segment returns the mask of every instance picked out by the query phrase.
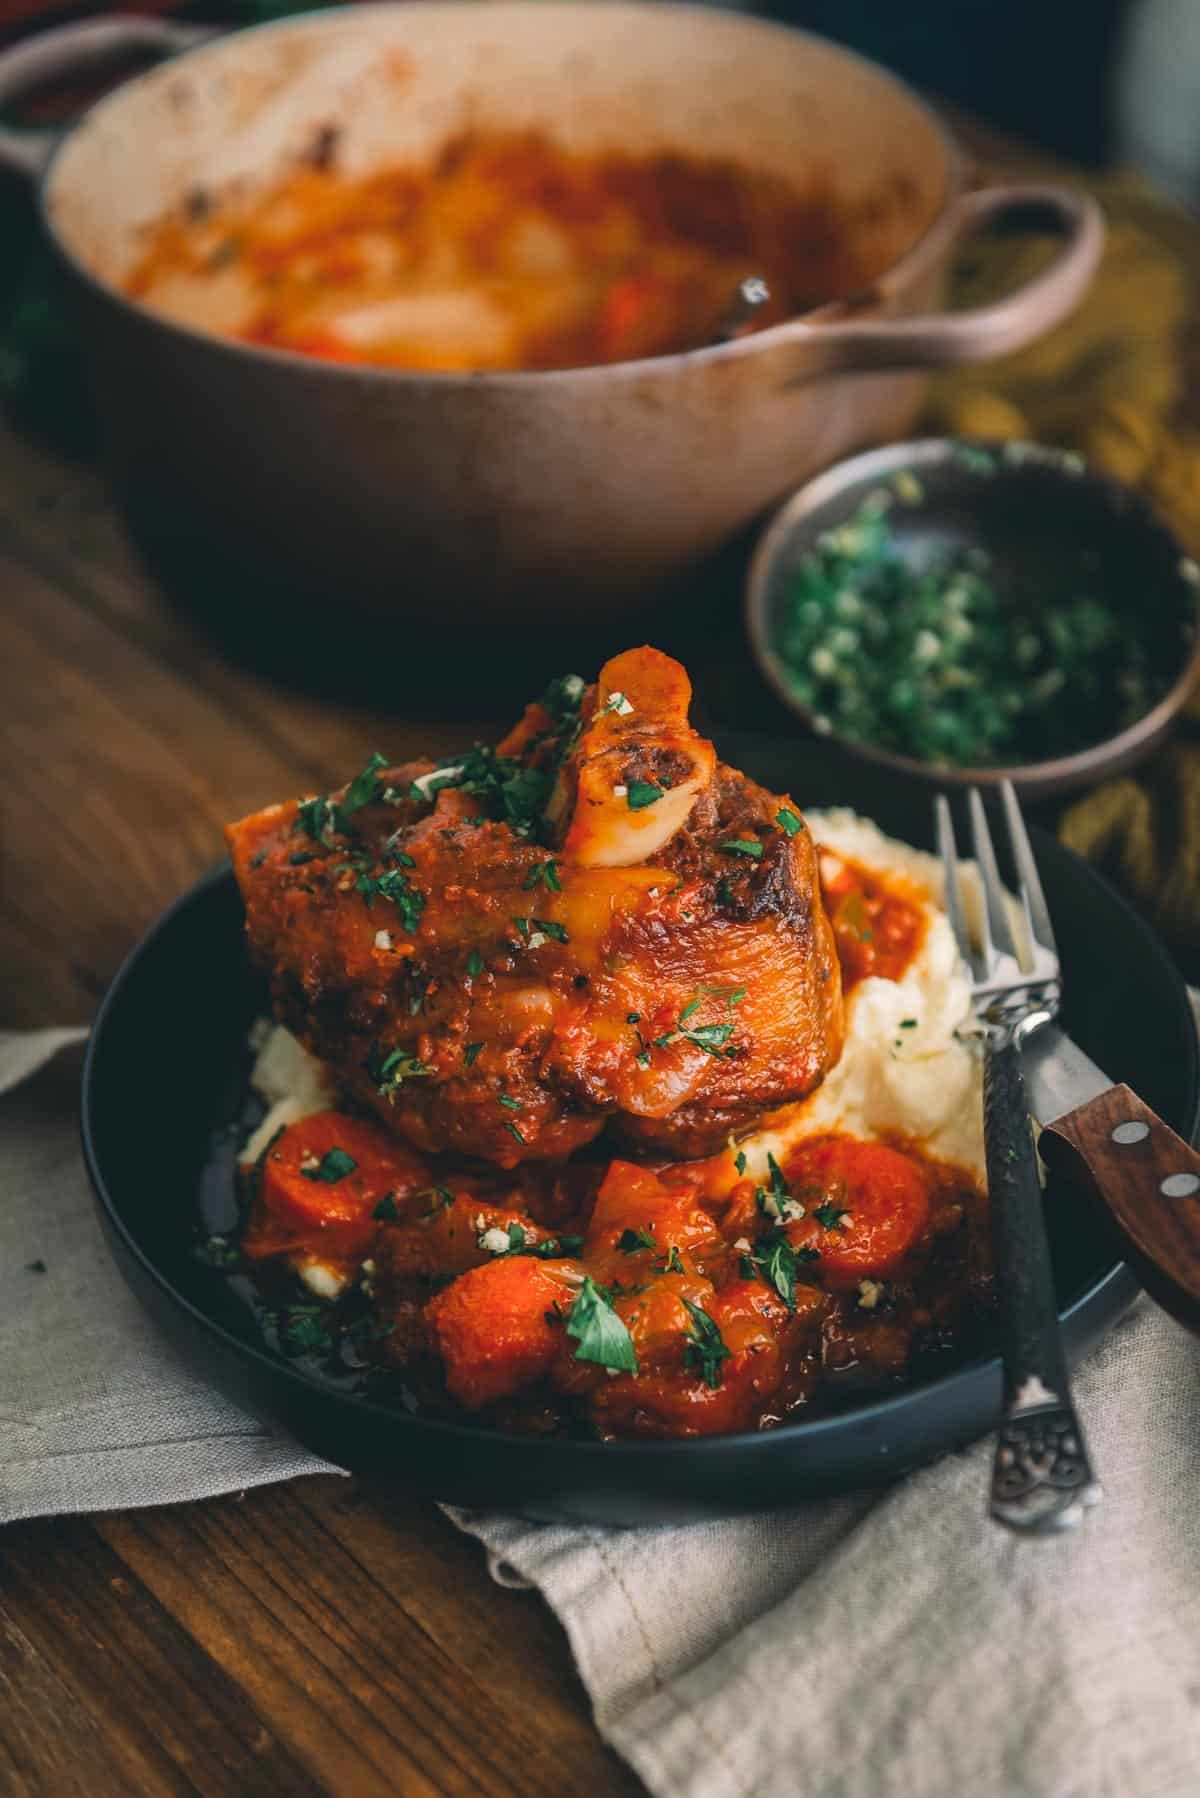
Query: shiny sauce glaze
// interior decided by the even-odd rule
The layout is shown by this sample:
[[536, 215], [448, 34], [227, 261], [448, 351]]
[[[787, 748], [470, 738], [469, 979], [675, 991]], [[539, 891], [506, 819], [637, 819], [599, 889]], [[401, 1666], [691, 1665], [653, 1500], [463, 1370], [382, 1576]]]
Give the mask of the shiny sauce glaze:
[[820, 855], [820, 878], [823, 901], [833, 929], [842, 973], [843, 991], [848, 991], [863, 978], [874, 976], [896, 980], [903, 975], [920, 946], [925, 933], [926, 915], [914, 897], [899, 886], [844, 856], [822, 849]]
[[[420, 1154], [399, 1144], [377, 1121], [331, 1109], [282, 1130], [245, 1174], [238, 1270], [251, 1273], [278, 1347], [326, 1366], [356, 1367], [377, 1385], [401, 1382], [406, 1402], [514, 1431], [620, 1437], [691, 1436], [760, 1428], [885, 1389], [971, 1347], [988, 1311], [987, 1200], [968, 1171], [934, 1160], [904, 1138], [867, 1142], [836, 1134], [807, 1138], [756, 1170], [736, 1143], [705, 1161], [647, 1165], [586, 1152], [569, 1160], [505, 1170]], [[847, 984], [872, 973], [898, 976], [916, 951], [925, 924], [919, 905], [873, 873], [826, 854], [821, 873]]]

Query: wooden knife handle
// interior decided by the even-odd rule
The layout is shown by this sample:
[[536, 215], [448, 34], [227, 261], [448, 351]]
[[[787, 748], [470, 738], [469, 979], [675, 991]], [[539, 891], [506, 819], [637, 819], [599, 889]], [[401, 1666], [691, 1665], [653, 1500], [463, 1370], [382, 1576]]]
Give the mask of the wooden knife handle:
[[1186, 1327], [1200, 1334], [1200, 1156], [1125, 1085], [1117, 1085], [1043, 1129], [1039, 1148], [1048, 1167], [1081, 1177], [1107, 1208], [1121, 1236], [1129, 1260], [1149, 1293]]

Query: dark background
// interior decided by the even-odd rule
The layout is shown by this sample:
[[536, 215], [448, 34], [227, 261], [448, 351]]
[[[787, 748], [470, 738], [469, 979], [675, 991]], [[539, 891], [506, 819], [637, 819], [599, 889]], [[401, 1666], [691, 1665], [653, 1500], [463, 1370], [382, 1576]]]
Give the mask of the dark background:
[[[1137, 0], [785, 0], [747, 8], [814, 30], [865, 52], [916, 84], [997, 125], [1088, 163], [1103, 160], [1111, 150], [1110, 100], [1123, 16]], [[152, 0], [122, 7], [57, 0], [0, 0], [0, 44], [41, 24], [107, 11], [171, 11], [208, 22], [245, 22], [309, 8], [300, 0], [289, 6], [285, 0]]]

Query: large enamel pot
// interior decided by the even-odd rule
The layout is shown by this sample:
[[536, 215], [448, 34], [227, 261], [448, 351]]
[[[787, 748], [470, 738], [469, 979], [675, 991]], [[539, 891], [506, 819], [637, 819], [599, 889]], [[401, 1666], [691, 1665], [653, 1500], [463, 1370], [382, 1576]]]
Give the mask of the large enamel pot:
[[[921, 399], [923, 369], [1004, 354], [1048, 329], [1078, 302], [1098, 259], [1103, 225], [1092, 201], [1066, 188], [1025, 185], [966, 191], [962, 161], [944, 127], [914, 95], [874, 66], [819, 39], [773, 24], [699, 7], [578, 0], [562, 5], [512, 0], [418, 0], [309, 15], [222, 37], [148, 18], [67, 25], [0, 56], [0, 105], [36, 82], [129, 46], [166, 51], [170, 59], [102, 99], [62, 140], [0, 131], [0, 160], [39, 180], [44, 222], [79, 290], [81, 326], [119, 486], [187, 537], [309, 592], [452, 615], [457, 606], [504, 613], [628, 602], [691, 566], [803, 478], [853, 448], [906, 430]], [[731, 344], [633, 363], [568, 371], [436, 376], [341, 366], [247, 345], [168, 322], [120, 293], [146, 223], [197, 189], [276, 175], [329, 125], [338, 128], [340, 166], [353, 173], [390, 159], [424, 159], [464, 127], [539, 128], [570, 147], [726, 155], [804, 183], [827, 181], [870, 235], [864, 254], [879, 273], [865, 292]], [[1002, 215], [1036, 209], [1065, 240], [1044, 273], [997, 304], [952, 316], [938, 311], [948, 257], [960, 235]]]

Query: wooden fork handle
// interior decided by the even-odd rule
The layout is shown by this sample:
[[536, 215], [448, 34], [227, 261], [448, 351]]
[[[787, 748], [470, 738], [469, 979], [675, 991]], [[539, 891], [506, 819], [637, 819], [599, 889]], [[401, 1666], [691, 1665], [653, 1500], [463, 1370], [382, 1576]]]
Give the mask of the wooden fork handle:
[[1043, 1129], [1039, 1146], [1047, 1166], [1081, 1178], [1106, 1207], [1121, 1236], [1129, 1261], [1152, 1297], [1189, 1329], [1200, 1333], [1200, 1156], [1126, 1086], [1117, 1085]]

